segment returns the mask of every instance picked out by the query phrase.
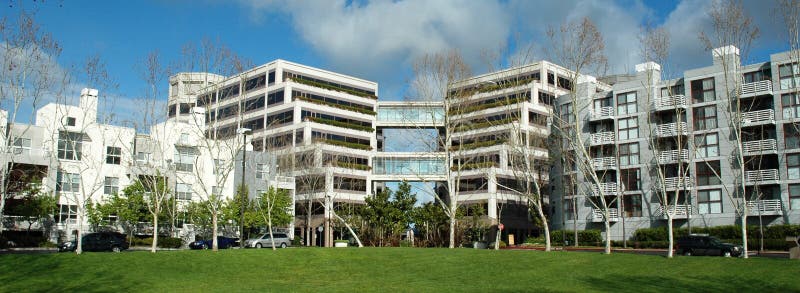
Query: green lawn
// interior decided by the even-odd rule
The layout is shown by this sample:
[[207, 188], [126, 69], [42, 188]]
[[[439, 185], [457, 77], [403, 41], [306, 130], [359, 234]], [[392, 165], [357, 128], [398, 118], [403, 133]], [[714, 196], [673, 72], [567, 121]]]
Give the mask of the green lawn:
[[625, 254], [604, 255], [596, 253], [578, 252], [500, 251], [464, 249], [374, 248], [346, 249], [291, 248], [274, 251], [266, 249], [259, 250], [185, 251], [105, 253], [22, 255], [0, 255], [0, 292], [60, 291], [137, 291], [160, 292], [185, 291], [309, 291], [317, 292], [344, 291], [356, 292], [373, 291], [393, 292], [400, 291], [428, 292], [471, 291], [479, 292], [496, 291], [629, 291], [633, 292], [652, 291], [719, 291], [723, 292], [744, 291], [781, 292], [800, 291], [800, 262], [786, 259], [699, 257], [678, 257], [672, 259], [656, 256]]

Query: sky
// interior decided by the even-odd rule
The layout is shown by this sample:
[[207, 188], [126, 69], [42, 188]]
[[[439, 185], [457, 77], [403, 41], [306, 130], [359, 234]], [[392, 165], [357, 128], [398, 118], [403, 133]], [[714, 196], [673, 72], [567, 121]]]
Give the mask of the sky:
[[[705, 9], [710, 1], [692, 0], [641, 1], [637, 0], [572, 0], [550, 1], [514, 0], [407, 0], [403, 1], [309, 0], [232, 0], [118, 1], [50, 0], [41, 4], [7, 0], [9, 5], [0, 10], [1, 16], [13, 17], [21, 8], [37, 11], [36, 18], [43, 30], [51, 33], [64, 49], [57, 62], [65, 68], [80, 66], [88, 56], [97, 55], [106, 63], [109, 74], [118, 86], [105, 94], [121, 97], [113, 110], [123, 116], [132, 114], [137, 106], [131, 99], [143, 95], [146, 87], [141, 77], [141, 63], [149, 52], [157, 51], [167, 63], [179, 61], [181, 48], [188, 43], [197, 43], [207, 38], [226, 46], [256, 64], [263, 64], [276, 59], [283, 59], [378, 82], [380, 100], [413, 99], [407, 86], [413, 75], [412, 68], [415, 58], [454, 48], [460, 51], [477, 75], [487, 70], [486, 52], [497, 52], [506, 57], [522, 53], [524, 48], [532, 48], [533, 60], [548, 59], [552, 50], [545, 32], [549, 28], [586, 17], [595, 22], [603, 35], [611, 73], [628, 73], [643, 60], [639, 57], [637, 36], [643, 23], [665, 28], [670, 34], [670, 58], [664, 72], [677, 77], [683, 70], [710, 65], [711, 57], [698, 39], [698, 33], [712, 30]], [[771, 1], [744, 1], [744, 6], [761, 30], [761, 36], [753, 46], [746, 62], [767, 61], [769, 54], [787, 49], [774, 5]], [[75, 80], [74, 95], [87, 84]], [[166, 93], [166, 80], [161, 92]]]

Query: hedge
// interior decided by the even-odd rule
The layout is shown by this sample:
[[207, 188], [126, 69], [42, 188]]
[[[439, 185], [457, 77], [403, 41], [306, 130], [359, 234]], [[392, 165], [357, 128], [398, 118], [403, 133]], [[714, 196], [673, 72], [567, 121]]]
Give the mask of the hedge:
[[301, 96], [295, 96], [295, 99], [321, 105], [325, 105], [337, 108], [356, 112], [373, 116], [377, 114], [375, 111], [347, 105], [337, 104], [329, 102], [317, 100]]
[[[600, 230], [582, 230], [578, 232], [578, 237], [579, 245], [593, 245], [597, 246], [602, 245], [603, 241], [602, 235]], [[556, 230], [550, 232], [551, 243], [561, 243], [562, 239], [570, 242], [571, 244], [574, 239], [574, 232], [570, 230]], [[534, 238], [530, 237], [526, 239], [525, 243], [536, 244], [540, 244], [545, 242], [543, 238]], [[566, 235], [562, 234], [566, 233]]]
[[352, 123], [344, 122], [328, 119], [317, 117], [305, 117], [310, 121], [323, 124], [345, 128], [357, 130], [368, 132], [374, 132], [375, 130], [374, 128], [367, 126], [360, 125]]
[[[157, 246], [160, 248], [179, 248], [183, 246], [183, 242], [181, 238], [165, 237], [159, 237]], [[153, 240], [152, 236], [147, 238], [133, 238], [130, 244], [132, 246], [151, 246]]]
[[[722, 239], [741, 239], [741, 227], [736, 225], [730, 225], [726, 226], [706, 227], [692, 227], [692, 233], [698, 233], [707, 234]], [[788, 236], [800, 236], [800, 225], [790, 225], [776, 225], [764, 227], [764, 239], [784, 239]], [[666, 227], [658, 227], [656, 228], [644, 228], [636, 230], [632, 239], [639, 241], [664, 241], [668, 240]], [[754, 237], [758, 238], [759, 226], [748, 226], [748, 237]], [[679, 228], [674, 230], [675, 237], [689, 235], [688, 228]]]

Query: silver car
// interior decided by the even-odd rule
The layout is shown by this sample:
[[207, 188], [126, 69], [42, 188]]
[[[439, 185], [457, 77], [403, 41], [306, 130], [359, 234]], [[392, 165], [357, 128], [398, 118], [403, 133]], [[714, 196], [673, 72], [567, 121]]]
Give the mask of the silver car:
[[[245, 245], [247, 247], [257, 248], [268, 247], [272, 247], [272, 242], [270, 239], [270, 234], [266, 233], [260, 237], [246, 240]], [[287, 234], [283, 233], [273, 233], [275, 246], [283, 248], [290, 246], [291, 242]]]

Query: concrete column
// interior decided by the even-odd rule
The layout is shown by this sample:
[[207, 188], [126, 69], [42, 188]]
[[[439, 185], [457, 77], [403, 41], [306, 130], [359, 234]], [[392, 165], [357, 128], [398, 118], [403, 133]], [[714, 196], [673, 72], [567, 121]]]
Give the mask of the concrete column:
[[492, 195], [488, 200], [488, 204], [487, 213], [489, 218], [492, 222], [493, 223], [497, 223], [498, 218], [497, 209], [497, 200], [496, 196]]

